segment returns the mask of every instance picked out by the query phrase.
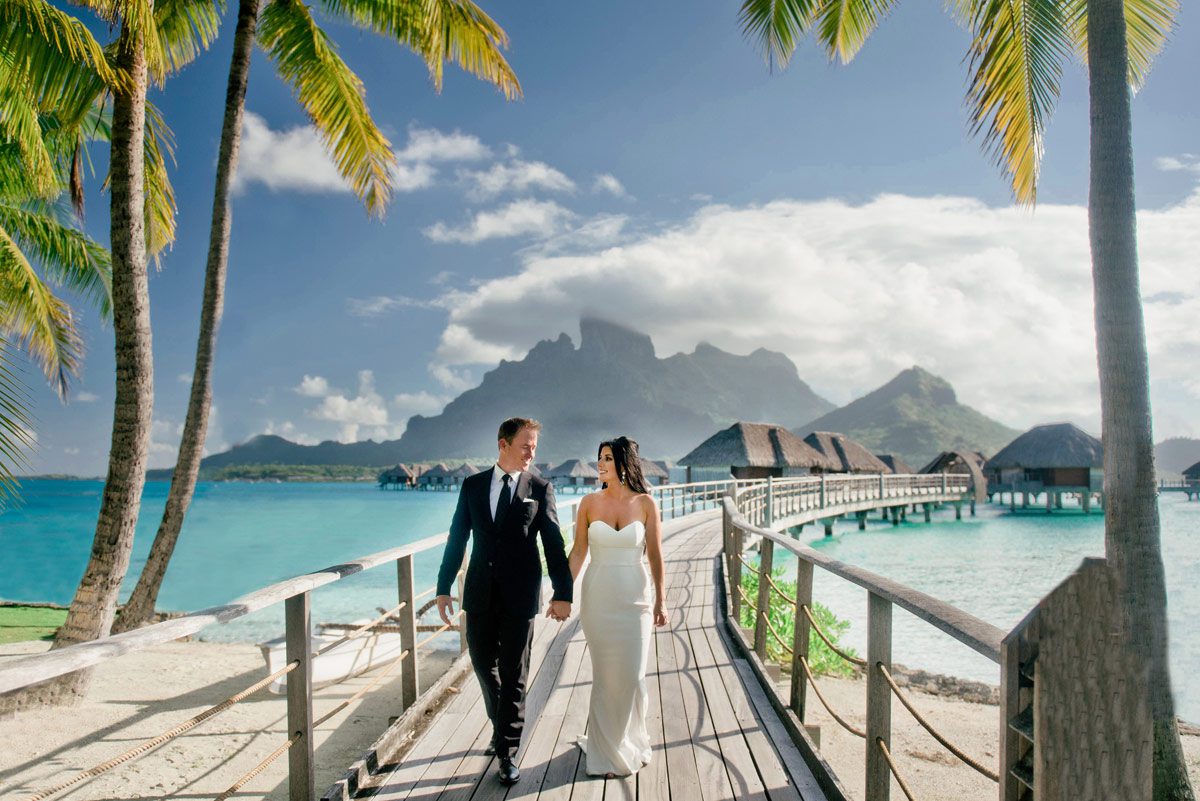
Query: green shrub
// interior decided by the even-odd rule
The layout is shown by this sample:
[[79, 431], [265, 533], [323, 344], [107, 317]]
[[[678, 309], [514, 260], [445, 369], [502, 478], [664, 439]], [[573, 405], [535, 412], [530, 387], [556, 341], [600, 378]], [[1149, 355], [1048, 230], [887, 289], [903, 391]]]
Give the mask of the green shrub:
[[[855, 667], [832, 651], [810, 626], [808, 662], [814, 674], [850, 676], [855, 674]], [[850, 622], [839, 618], [827, 607], [814, 600], [811, 608], [820, 628], [839, 649], [853, 656], [859, 656], [854, 650], [842, 644], [839, 639], [850, 629]], [[768, 618], [777, 633], [790, 647], [794, 634], [794, 607], [775, 592], [771, 592]], [[755, 621], [759, 575], [744, 567], [742, 571], [742, 588], [750, 603], [742, 602], [740, 623], [745, 627], [752, 628]], [[790, 668], [791, 656], [768, 631], [767, 636], [768, 659], [780, 663], [785, 669]], [[796, 582], [783, 580], [783, 572], [781, 567], [773, 571], [774, 583], [790, 597], [795, 598]]]

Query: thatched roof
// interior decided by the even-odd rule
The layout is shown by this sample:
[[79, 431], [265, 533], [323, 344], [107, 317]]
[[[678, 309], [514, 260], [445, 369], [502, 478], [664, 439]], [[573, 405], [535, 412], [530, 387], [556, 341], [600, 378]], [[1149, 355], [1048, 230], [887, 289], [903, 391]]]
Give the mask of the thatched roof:
[[382, 481], [386, 480], [392, 482], [400, 480], [415, 478], [417, 474], [413, 469], [402, 463], [386, 469], [379, 474], [379, 480]]
[[420, 477], [423, 478], [430, 478], [445, 477], [449, 476], [451, 472], [445, 463], [437, 463], [423, 472]]
[[804, 438], [804, 442], [823, 454], [833, 463], [832, 470], [853, 473], [889, 473], [891, 468], [868, 451], [864, 446], [840, 433], [832, 432], [812, 432]]
[[1200, 479], [1200, 462], [1197, 462], [1183, 471], [1183, 475], [1187, 478], [1193, 480]]
[[642, 457], [640, 460], [643, 476], [648, 479], [653, 478], [669, 478], [669, 473], [665, 466], [661, 463]]
[[696, 467], [785, 467], [834, 469], [834, 463], [827, 457], [816, 451], [781, 425], [739, 422], [713, 435], [679, 460], [679, 464]]
[[1103, 464], [1103, 447], [1100, 440], [1090, 435], [1071, 423], [1059, 423], [1034, 427], [1015, 439], [987, 462], [986, 469], [993, 470], [1012, 468], [1101, 468]]
[[585, 461], [578, 459], [568, 459], [549, 471], [543, 472], [543, 476], [549, 479], [566, 478], [598, 478], [598, 471]]
[[463, 464], [449, 471], [448, 475], [452, 477], [464, 478], [479, 472], [479, 468], [469, 463], [463, 463]]
[[953, 451], [944, 451], [922, 468], [919, 472], [923, 474], [928, 474], [944, 472], [953, 472], [966, 473], [971, 472], [970, 468], [971, 464], [982, 469], [987, 460], [982, 453], [966, 450], [957, 450]]
[[916, 471], [906, 462], [899, 456], [892, 454], [876, 454], [875, 456], [888, 467], [890, 472], [894, 474], [907, 475], [914, 474]]

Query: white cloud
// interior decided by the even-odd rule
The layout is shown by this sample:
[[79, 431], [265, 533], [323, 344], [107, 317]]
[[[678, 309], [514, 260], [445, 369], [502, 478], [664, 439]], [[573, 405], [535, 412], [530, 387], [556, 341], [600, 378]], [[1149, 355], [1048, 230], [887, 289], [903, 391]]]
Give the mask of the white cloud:
[[64, 454], [72, 456], [79, 455], [80, 449], [76, 447], [67, 447], [63, 449]]
[[489, 199], [507, 191], [524, 192], [534, 189], [563, 192], [572, 192], [576, 188], [574, 182], [561, 172], [545, 163], [515, 160], [507, 164], [498, 163], [483, 171], [460, 171], [459, 177], [468, 184], [468, 194], [478, 200]]
[[234, 190], [238, 191], [255, 182], [261, 183], [273, 190], [295, 190], [307, 192], [334, 192], [347, 193], [351, 191], [338, 173], [336, 166], [327, 154], [314, 127], [310, 125], [300, 126], [285, 130], [273, 131], [262, 117], [248, 110], [244, 118], [238, 169], [234, 182]]
[[299, 430], [292, 421], [287, 421], [277, 424], [269, 420], [262, 434], [279, 436], [301, 445], [314, 445], [319, 443], [317, 439]]
[[432, 308], [438, 306], [437, 302], [412, 298], [407, 296], [396, 295], [398, 296], [377, 296], [370, 298], [352, 298], [347, 300], [347, 307], [350, 314], [360, 317], [378, 317], [398, 308]]
[[99, 396], [93, 393], [86, 391], [81, 391], [73, 395], [73, 401], [80, 403], [91, 403], [96, 402], [99, 398]]
[[416, 414], [430, 415], [439, 413], [450, 398], [434, 395], [426, 391], [420, 391], [415, 393], [400, 393], [394, 396], [391, 402], [392, 409], [396, 412], [399, 417], [406, 419]]
[[411, 164], [399, 163], [392, 169], [393, 185], [394, 190], [398, 192], [411, 192], [432, 186], [437, 172], [435, 168], [426, 163], [417, 163]]
[[[443, 296], [451, 313], [430, 369], [448, 388], [466, 366], [520, 357], [539, 339], [574, 330], [581, 315], [598, 314], [651, 334], [660, 354], [691, 350], [701, 340], [741, 354], [762, 346], [787, 353], [817, 390], [839, 404], [876, 387], [901, 369], [918, 363], [953, 382], [963, 401], [1013, 426], [1067, 417], [1098, 430], [1098, 398], [1086, 208], [1044, 204], [1031, 213], [1015, 207], [993, 208], [969, 198], [886, 195], [857, 206], [839, 201], [781, 201], [754, 207], [707, 206], [685, 222], [615, 246], [602, 246], [568, 256], [529, 252], [519, 273]], [[1200, 396], [1194, 365], [1200, 362], [1200, 292], [1189, 274], [1200, 245], [1200, 196], [1199, 192], [1181, 204], [1138, 214], [1142, 275], [1157, 420], [1188, 418]]]
[[326, 379], [320, 376], [310, 376], [305, 374], [300, 385], [294, 388], [295, 392], [306, 397], [323, 397], [327, 395], [331, 392], [330, 387]]
[[430, 128], [420, 128], [412, 125], [408, 132], [408, 141], [405, 148], [395, 153], [400, 162], [427, 162], [474, 161], [489, 157], [492, 152], [477, 137], [457, 130], [449, 133]]
[[460, 393], [475, 386], [476, 381], [471, 371], [464, 369], [455, 369], [440, 363], [435, 362], [430, 365], [429, 372], [437, 380], [449, 391]]
[[189, 385], [192, 383], [193, 377], [191, 373], [179, 373], [176, 377], [178, 383]]
[[1178, 157], [1160, 157], [1156, 159], [1155, 163], [1158, 169], [1169, 172], [1174, 171], [1184, 171], [1200, 173], [1200, 157], [1190, 154], [1182, 154]]
[[[178, 455], [184, 424], [167, 417], [156, 417], [152, 423], [148, 461], [150, 468], [165, 468], [174, 467], [178, 459]], [[228, 449], [229, 443], [225, 441], [222, 430], [219, 408], [216, 404], [211, 404], [209, 410], [206, 433], [202, 456], [206, 456]]]
[[552, 201], [538, 201], [523, 198], [493, 211], [484, 211], [477, 214], [468, 222], [461, 227], [455, 228], [439, 222], [425, 229], [424, 233], [431, 240], [441, 243], [455, 242], [473, 244], [489, 239], [531, 235], [545, 237], [555, 234], [574, 216], [572, 212]]
[[610, 174], [600, 174], [596, 176], [593, 186], [593, 192], [606, 192], [616, 197], [626, 197], [627, 193], [623, 185], [616, 177]]
[[389, 421], [387, 409], [383, 399], [375, 389], [373, 372], [369, 370], [359, 371], [359, 381], [358, 396], [351, 398], [335, 390], [325, 395], [318, 406], [308, 412], [311, 417], [340, 425], [339, 438], [341, 442], [353, 442], [358, 440], [360, 428], [365, 426], [372, 427], [372, 434], [385, 436], [389, 433], [387, 427]]

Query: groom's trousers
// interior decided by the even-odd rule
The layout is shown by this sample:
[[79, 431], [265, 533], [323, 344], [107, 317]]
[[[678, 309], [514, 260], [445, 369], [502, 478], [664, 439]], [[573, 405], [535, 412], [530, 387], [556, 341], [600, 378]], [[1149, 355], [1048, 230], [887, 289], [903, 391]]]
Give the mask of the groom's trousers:
[[482, 609], [473, 609], [467, 616], [467, 643], [473, 667], [480, 683], [486, 710], [495, 731], [497, 756], [514, 756], [519, 746], [523, 728], [527, 678], [535, 620], [504, 615], [499, 603], [493, 603]]

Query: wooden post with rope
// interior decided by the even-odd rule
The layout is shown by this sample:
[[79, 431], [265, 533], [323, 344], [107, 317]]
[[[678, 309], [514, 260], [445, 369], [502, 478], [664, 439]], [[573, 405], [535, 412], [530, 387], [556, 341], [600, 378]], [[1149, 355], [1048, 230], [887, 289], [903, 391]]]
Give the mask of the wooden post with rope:
[[310, 592], [304, 592], [285, 599], [286, 658], [288, 662], [298, 661], [298, 666], [287, 678], [287, 709], [288, 737], [298, 736], [297, 742], [288, 750], [289, 772], [289, 801], [311, 801], [315, 796], [315, 765], [313, 741], [313, 727]]
[[409, 555], [397, 559], [398, 599], [402, 606], [397, 613], [403, 656], [401, 660], [401, 711], [406, 710], [415, 703], [419, 694], [418, 677], [418, 658], [416, 644], [416, 620], [414, 594], [413, 557]]

